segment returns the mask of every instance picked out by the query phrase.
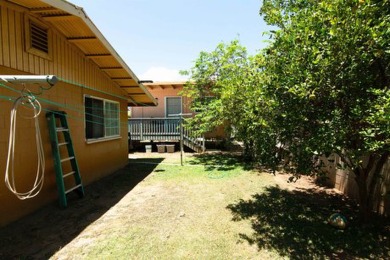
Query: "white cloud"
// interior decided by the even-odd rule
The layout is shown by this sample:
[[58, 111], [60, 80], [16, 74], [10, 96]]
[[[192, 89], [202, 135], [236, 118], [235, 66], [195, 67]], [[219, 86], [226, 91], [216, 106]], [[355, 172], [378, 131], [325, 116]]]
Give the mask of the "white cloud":
[[152, 67], [138, 77], [141, 80], [152, 80], [156, 82], [161, 81], [169, 82], [170, 81], [186, 81], [189, 77], [180, 75], [179, 70], [164, 68], [166, 67]]

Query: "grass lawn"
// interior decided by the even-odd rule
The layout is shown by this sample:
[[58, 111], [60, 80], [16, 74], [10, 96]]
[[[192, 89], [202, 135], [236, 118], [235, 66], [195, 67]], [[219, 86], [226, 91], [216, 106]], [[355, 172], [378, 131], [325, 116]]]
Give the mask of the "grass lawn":
[[[104, 258], [161, 259], [207, 259], [276, 258], [279, 254], [265, 250], [259, 252], [256, 245], [251, 245], [241, 239], [239, 234], [244, 231], [251, 232], [251, 225], [249, 221], [241, 222], [233, 221], [232, 211], [226, 206], [250, 195], [249, 191], [256, 192], [262, 191], [267, 186], [274, 183], [271, 175], [254, 173], [245, 170], [236, 158], [215, 156], [206, 159], [186, 158], [186, 166], [180, 167], [179, 155], [175, 154], [172, 158], [166, 158], [163, 162], [159, 163], [150, 175], [129, 193], [110, 211], [83, 232], [74, 240], [56, 254], [53, 258], [84, 256], [88, 259]], [[156, 163], [147, 158], [130, 160], [129, 170], [142, 171]]]
[[[390, 257], [389, 230], [378, 224], [363, 227], [356, 221], [356, 206], [332, 190], [317, 187], [304, 178], [293, 184], [286, 183], [289, 176], [264, 173], [253, 170], [235, 156], [219, 155], [187, 156], [185, 166], [180, 166], [179, 155], [174, 154], [167, 158], [159, 158], [160, 154], [154, 154], [152, 158], [139, 158], [131, 159], [127, 167], [113, 176], [103, 180], [103, 184], [87, 187], [87, 197], [79, 202], [74, 202], [83, 212], [75, 214], [71, 220], [60, 224], [64, 229], [78, 221], [82, 221], [73, 234], [52, 245], [50, 250], [41, 252], [37, 243], [34, 250], [25, 245], [26, 251], [12, 254], [11, 243], [8, 244], [8, 251], [0, 256], [13, 258], [48, 257], [55, 259], [231, 259], [319, 259], [327, 258], [338, 259], [385, 259]], [[334, 212], [341, 212], [349, 219], [349, 227], [344, 230], [337, 230], [326, 223], [327, 218]], [[10, 226], [4, 234], [11, 234]], [[59, 232], [52, 228], [45, 232]], [[35, 224], [34, 230], [40, 229], [39, 224]], [[65, 212], [58, 219], [68, 216]], [[46, 231], [41, 227], [40, 236]], [[43, 218], [38, 214], [35, 218]]]

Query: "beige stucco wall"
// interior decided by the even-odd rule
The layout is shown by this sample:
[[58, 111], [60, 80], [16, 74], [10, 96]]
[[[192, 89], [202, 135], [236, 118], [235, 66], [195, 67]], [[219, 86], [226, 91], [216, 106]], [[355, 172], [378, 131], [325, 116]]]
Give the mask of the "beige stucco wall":
[[[152, 107], [135, 107], [131, 108], [130, 118], [165, 118], [165, 105], [166, 97], [176, 97], [181, 96], [182, 87], [178, 87], [174, 88], [170, 87], [165, 87], [164, 89], [160, 87], [154, 87], [153, 89], [149, 89], [150, 93], [156, 98], [158, 99], [158, 106]], [[206, 139], [222, 139], [226, 138], [226, 134], [224, 126], [219, 126], [211, 132], [205, 134]], [[186, 97], [182, 97], [183, 113], [191, 113], [190, 106], [190, 99]]]
[[[154, 89], [149, 89], [149, 91], [154, 97], [158, 99], [158, 105], [153, 107], [135, 107], [131, 108], [131, 118], [161, 118], [165, 117], [165, 103], [166, 97], [176, 97], [180, 96], [179, 92], [183, 89], [178, 87], [178, 88], [167, 87], [163, 89], [159, 87], [152, 88]], [[188, 99], [186, 97], [182, 97], [183, 113], [188, 113], [190, 112], [188, 103]]]

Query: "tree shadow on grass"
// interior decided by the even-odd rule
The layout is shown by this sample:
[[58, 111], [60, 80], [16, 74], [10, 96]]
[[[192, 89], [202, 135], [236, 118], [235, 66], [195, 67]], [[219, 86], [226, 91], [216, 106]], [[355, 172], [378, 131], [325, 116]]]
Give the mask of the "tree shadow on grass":
[[215, 171], [213, 170], [222, 171], [228, 171], [233, 170], [241, 166], [245, 170], [254, 169], [250, 163], [245, 162], [240, 154], [226, 153], [214, 153], [194, 154], [194, 160], [188, 162], [193, 165], [197, 165], [201, 164], [205, 166], [205, 171]]
[[[339, 195], [331, 195], [323, 191], [317, 191], [310, 189], [300, 189], [292, 191], [284, 190], [277, 187], [268, 187], [264, 193], [253, 195], [251, 200], [241, 200], [235, 204], [227, 205], [232, 212], [234, 221], [251, 220], [253, 234], [240, 234], [241, 239], [257, 246], [261, 249], [275, 250], [282, 256], [294, 259], [321, 259], [325, 258], [338, 259], [354, 259], [358, 258], [385, 259], [390, 258], [390, 249], [389, 230], [385, 228], [385, 223], [376, 221], [372, 224], [363, 226], [357, 221], [357, 208], [352, 202]], [[326, 223], [328, 217], [334, 212], [341, 212], [349, 221], [348, 227], [344, 230], [335, 229]]]
[[78, 236], [83, 230], [103, 215], [151, 173], [164, 158], [150, 158], [146, 159], [130, 159], [128, 165], [122, 169], [108, 176], [85, 187], [85, 197], [79, 200], [76, 194], [68, 194], [68, 207], [64, 209], [60, 209], [57, 202], [44, 207], [36, 212], [25, 217], [5, 227], [0, 229], [0, 259], [47, 259]]

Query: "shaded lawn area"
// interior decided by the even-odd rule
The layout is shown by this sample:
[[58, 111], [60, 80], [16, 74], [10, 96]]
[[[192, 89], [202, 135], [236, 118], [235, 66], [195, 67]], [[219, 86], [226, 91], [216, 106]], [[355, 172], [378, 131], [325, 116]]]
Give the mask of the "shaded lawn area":
[[129, 165], [113, 174], [85, 187], [85, 197], [80, 200], [76, 193], [68, 194], [68, 207], [64, 209], [60, 208], [57, 201], [7, 226], [0, 229], [0, 259], [45, 259], [51, 256], [61, 248], [65, 246], [74, 239], [87, 227], [103, 215], [151, 173], [156, 166], [164, 159], [162, 158], [148, 159], [155, 164], [140, 164], [134, 162], [143, 162], [143, 159], [129, 159]]
[[[298, 259], [386, 259], [390, 258], [389, 230], [381, 221], [363, 227], [357, 221], [356, 204], [331, 190], [317, 187], [303, 177], [297, 183], [287, 184], [288, 175], [273, 175], [254, 170], [238, 156], [227, 154], [186, 155], [186, 165], [181, 168], [179, 154], [164, 155], [165, 159], [159, 158], [160, 154], [149, 154], [152, 158], [130, 159], [128, 167], [86, 188], [87, 194], [85, 199], [71, 202], [69, 208], [63, 211], [53, 206], [48, 207], [10, 226], [0, 230], [0, 258], [12, 258], [97, 259], [279, 259], [283, 258]], [[342, 212], [351, 222], [346, 230], [337, 230], [326, 223], [327, 218], [334, 212]]]
[[[345, 258], [386, 259], [390, 258], [390, 220], [382, 217], [374, 217], [370, 223], [362, 225], [358, 218], [358, 207], [356, 203], [342, 195], [319, 187], [312, 188], [312, 185], [304, 187], [296, 187], [292, 190], [285, 182], [281, 188], [278, 184], [266, 187], [261, 193], [254, 194], [251, 199], [243, 200], [228, 205], [227, 208], [233, 213], [233, 221], [250, 221], [253, 232], [239, 234], [241, 240], [245, 241], [252, 245], [257, 245], [259, 250], [276, 250], [280, 256], [295, 259], [330, 258], [345, 259]], [[217, 169], [224, 170], [230, 170], [240, 164], [245, 170], [254, 170], [250, 165], [243, 162], [241, 156], [222, 156], [218, 153], [205, 156], [197, 156], [193, 163], [201, 163], [206, 165], [206, 169], [210, 171]], [[343, 230], [330, 227], [327, 222], [327, 218], [333, 213], [341, 213], [348, 219], [347, 228]]]
[[[271, 186], [266, 188], [264, 192], [253, 195], [251, 199], [242, 200], [227, 207], [232, 211], [234, 221], [250, 221], [252, 226], [252, 233], [240, 233], [240, 238], [251, 244], [256, 244], [260, 250], [267, 249], [275, 250], [282, 256], [286, 256], [292, 259], [316, 259], [320, 258], [337, 259], [390, 259], [390, 233], [383, 219], [376, 219], [370, 224], [362, 226], [357, 219], [358, 214], [356, 205], [342, 196], [335, 194], [330, 194], [324, 190], [299, 188], [292, 191], [285, 190], [277, 186]], [[339, 211], [349, 220], [347, 228], [343, 230], [330, 227], [326, 222], [326, 216]]]

